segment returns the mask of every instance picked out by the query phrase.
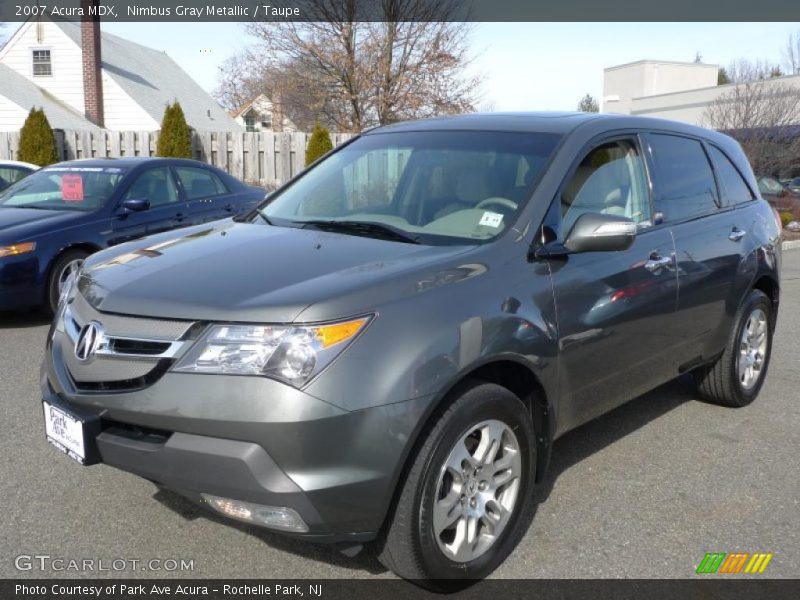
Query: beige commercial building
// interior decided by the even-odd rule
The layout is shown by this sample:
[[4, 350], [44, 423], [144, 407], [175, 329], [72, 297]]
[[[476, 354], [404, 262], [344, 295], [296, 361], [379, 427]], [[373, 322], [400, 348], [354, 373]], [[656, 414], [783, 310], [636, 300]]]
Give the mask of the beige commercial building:
[[[717, 85], [718, 65], [666, 61], [642, 60], [605, 69], [601, 112], [638, 115], [665, 118], [702, 126], [707, 106], [716, 100], [735, 84]], [[800, 94], [800, 74], [772, 79], [767, 83], [780, 82], [795, 86]]]

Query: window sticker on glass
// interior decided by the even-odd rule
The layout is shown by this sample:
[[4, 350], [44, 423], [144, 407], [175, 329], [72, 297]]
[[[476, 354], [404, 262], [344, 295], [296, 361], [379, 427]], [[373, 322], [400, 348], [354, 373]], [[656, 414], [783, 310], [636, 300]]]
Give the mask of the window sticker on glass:
[[61, 189], [62, 197], [65, 202], [83, 202], [84, 198], [83, 177], [78, 174], [64, 174], [61, 178]]
[[503, 218], [502, 214], [489, 211], [485, 211], [482, 216], [480, 220], [479, 225], [488, 227], [497, 228], [501, 226]]

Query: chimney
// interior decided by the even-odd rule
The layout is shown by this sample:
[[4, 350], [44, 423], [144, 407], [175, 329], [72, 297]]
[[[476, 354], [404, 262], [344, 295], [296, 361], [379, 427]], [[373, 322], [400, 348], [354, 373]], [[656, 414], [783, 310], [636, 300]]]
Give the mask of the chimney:
[[99, 14], [97, 14], [98, 0], [81, 0], [82, 15], [81, 20], [81, 44], [85, 115], [88, 120], [100, 127], [104, 127], [104, 114], [101, 60], [101, 40]]

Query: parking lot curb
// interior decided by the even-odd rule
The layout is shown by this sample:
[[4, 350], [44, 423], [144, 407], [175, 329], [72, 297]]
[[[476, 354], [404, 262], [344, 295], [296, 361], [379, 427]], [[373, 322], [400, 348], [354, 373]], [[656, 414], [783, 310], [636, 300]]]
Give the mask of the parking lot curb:
[[795, 240], [791, 241], [783, 241], [781, 247], [783, 251], [800, 249], [800, 240]]

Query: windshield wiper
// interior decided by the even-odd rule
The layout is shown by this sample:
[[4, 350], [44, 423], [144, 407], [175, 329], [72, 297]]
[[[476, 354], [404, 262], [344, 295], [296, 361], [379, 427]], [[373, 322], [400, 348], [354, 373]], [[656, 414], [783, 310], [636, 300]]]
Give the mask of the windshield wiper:
[[313, 227], [321, 230], [345, 233], [352, 233], [358, 235], [363, 235], [414, 244], [420, 244], [419, 236], [414, 236], [397, 227], [382, 223], [374, 222], [339, 220], [310, 220], [306, 221], [295, 221], [294, 224], [301, 227]]
[[265, 223], [271, 226], [274, 225], [272, 221], [268, 218], [266, 214], [263, 213], [260, 209], [256, 209], [256, 212], [261, 218]]

